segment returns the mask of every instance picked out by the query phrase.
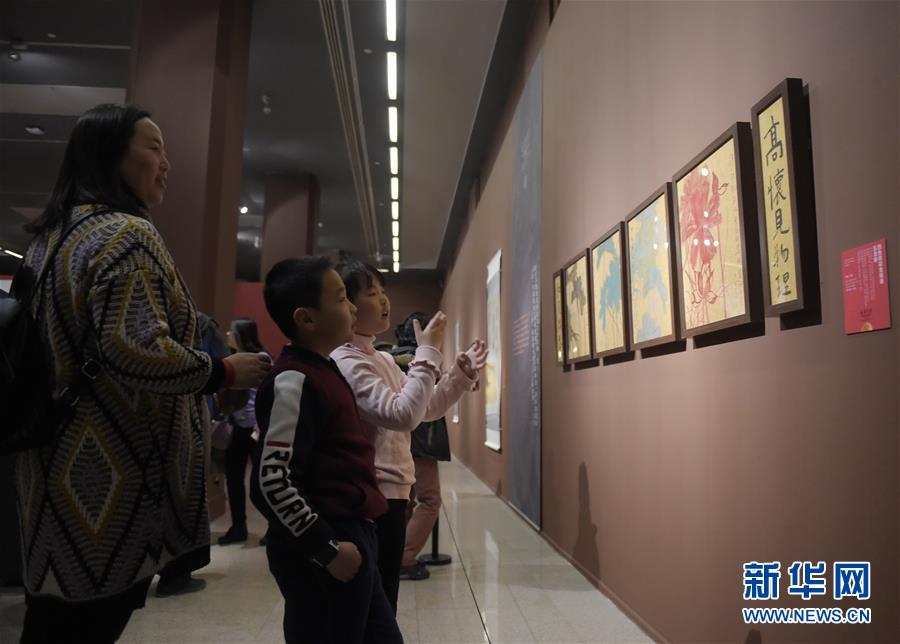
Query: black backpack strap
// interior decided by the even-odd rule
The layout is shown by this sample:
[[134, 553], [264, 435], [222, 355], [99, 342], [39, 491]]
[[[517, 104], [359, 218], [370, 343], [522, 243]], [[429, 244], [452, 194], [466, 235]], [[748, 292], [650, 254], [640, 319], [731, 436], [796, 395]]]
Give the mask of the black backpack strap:
[[[90, 333], [93, 329], [93, 324], [89, 323], [82, 334], [78, 347], [74, 347], [76, 357], [81, 363], [81, 367], [77, 370], [71, 383], [62, 390], [59, 401], [71, 407], [76, 407], [89, 381], [95, 381], [103, 367], [98, 361], [92, 358], [83, 360], [84, 352]], [[60, 250], [71, 234], [85, 222], [97, 216], [115, 211], [107, 208], [102, 208], [94, 211], [71, 225], [61, 236], [54, 249], [45, 262], [39, 278], [34, 284], [28, 297], [29, 301], [27, 305], [30, 311], [31, 302], [48, 275]]]

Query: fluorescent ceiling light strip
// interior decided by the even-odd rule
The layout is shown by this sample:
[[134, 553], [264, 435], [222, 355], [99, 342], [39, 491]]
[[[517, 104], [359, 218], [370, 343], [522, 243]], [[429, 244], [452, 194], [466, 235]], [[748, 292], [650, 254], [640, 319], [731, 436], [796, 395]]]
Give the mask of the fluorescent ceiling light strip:
[[396, 143], [398, 140], [398, 107], [388, 107], [389, 125], [389, 135], [391, 143]]
[[398, 273], [400, 269], [400, 265], [399, 262], [394, 262], [393, 267], [393, 271], [394, 273]]
[[392, 238], [393, 250], [395, 251], [399, 251], [399, 242], [400, 242], [399, 238], [395, 236], [395, 237]]
[[392, 219], [396, 221], [397, 220], [399, 220], [399, 202], [397, 201], [393, 201], [392, 204]]
[[399, 175], [399, 152], [397, 146], [392, 146], [389, 151], [390, 161], [390, 168], [391, 174], [395, 175]]
[[395, 177], [391, 177], [391, 198], [395, 201], [399, 199], [399, 178]]
[[4, 250], [5, 253], [19, 259], [23, 259], [22, 255], [12, 251], [8, 250]]
[[387, 78], [388, 96], [390, 100], [397, 100], [398, 61], [396, 52], [387, 52]]
[[392, 224], [392, 233], [393, 237], [399, 237], [399, 221], [393, 221]]
[[396, 12], [396, 0], [386, 0], [386, 36], [389, 41], [396, 41], [397, 37]]
[[400, 256], [399, 251], [394, 251], [393, 254], [393, 260], [396, 264], [397, 263], [400, 261]]

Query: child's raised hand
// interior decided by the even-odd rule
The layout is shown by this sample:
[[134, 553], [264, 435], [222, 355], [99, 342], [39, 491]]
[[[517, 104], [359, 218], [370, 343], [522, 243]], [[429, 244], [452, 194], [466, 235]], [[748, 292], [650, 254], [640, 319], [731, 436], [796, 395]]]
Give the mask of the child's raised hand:
[[457, 364], [469, 378], [473, 380], [477, 378], [478, 372], [485, 368], [488, 352], [485, 342], [477, 338], [465, 353], [460, 353], [457, 359]]
[[432, 318], [427, 326], [423, 331], [418, 320], [413, 320], [413, 325], [417, 343], [420, 346], [428, 346], [440, 349], [443, 345], [447, 319], [445, 313], [438, 311]]

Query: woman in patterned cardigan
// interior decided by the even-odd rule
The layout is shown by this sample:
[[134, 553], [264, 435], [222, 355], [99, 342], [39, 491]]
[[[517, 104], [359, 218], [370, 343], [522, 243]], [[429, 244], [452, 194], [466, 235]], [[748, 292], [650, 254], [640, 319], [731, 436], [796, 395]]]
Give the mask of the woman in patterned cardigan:
[[75, 124], [47, 210], [29, 229], [36, 234], [24, 260], [39, 275], [48, 262], [46, 278], [34, 297], [34, 310], [51, 348], [57, 396], [88, 363], [95, 378], [86, 382], [72, 420], [59, 428], [53, 443], [18, 456], [16, 481], [22, 530], [27, 608], [22, 642], [115, 642], [136, 608], [142, 607], [152, 576], [172, 560], [189, 571], [209, 562], [209, 529], [205, 491], [204, 440], [207, 417], [201, 395], [224, 387], [257, 387], [269, 365], [256, 354], [237, 354], [220, 361], [201, 351], [196, 310], [185, 285], [147, 211], [163, 201], [169, 167], [160, 130], [143, 111], [131, 106], [101, 105], [85, 113]]

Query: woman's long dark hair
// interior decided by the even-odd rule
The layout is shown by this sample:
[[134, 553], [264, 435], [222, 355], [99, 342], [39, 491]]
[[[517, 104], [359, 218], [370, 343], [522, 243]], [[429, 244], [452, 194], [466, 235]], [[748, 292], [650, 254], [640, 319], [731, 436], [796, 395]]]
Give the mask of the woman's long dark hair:
[[147, 206], [138, 198], [121, 177], [119, 170], [120, 163], [126, 154], [137, 122], [150, 116], [148, 112], [131, 105], [103, 104], [88, 110], [77, 121], [70, 136], [59, 172], [46, 209], [38, 219], [24, 227], [29, 233], [38, 234], [61, 223], [65, 225], [68, 221], [71, 209], [79, 204], [100, 203], [116, 210], [136, 215], [142, 215]]
[[241, 351], [257, 353], [265, 351], [259, 339], [257, 325], [253, 319], [248, 317], [244, 317], [234, 320], [231, 324], [231, 331], [236, 336], [236, 340]]

